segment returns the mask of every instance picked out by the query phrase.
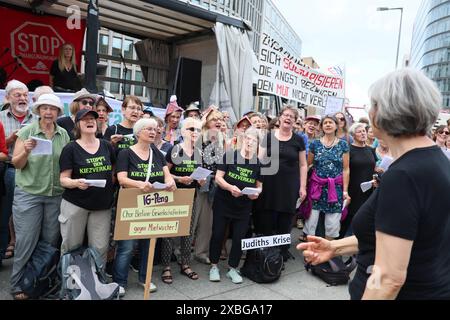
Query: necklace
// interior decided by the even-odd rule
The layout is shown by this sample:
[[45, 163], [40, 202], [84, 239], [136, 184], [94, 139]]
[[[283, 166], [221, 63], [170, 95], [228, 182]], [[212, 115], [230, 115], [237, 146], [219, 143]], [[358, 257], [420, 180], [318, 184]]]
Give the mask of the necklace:
[[325, 138], [322, 138], [322, 144], [327, 148], [328, 148], [332, 147], [335, 143], [337, 138], [335, 137], [331, 143], [332, 144], [327, 145], [325, 142]]

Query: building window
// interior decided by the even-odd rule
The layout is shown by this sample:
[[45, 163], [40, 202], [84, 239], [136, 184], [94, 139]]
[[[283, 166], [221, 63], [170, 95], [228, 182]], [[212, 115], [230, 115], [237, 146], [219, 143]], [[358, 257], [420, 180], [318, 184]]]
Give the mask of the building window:
[[[134, 95], [139, 96], [143, 96], [143, 86], [139, 86], [135, 85], [134, 90]], [[143, 80], [142, 76], [142, 72], [140, 71], [135, 71], [135, 81], [141, 81]]]
[[[119, 84], [120, 86], [119, 82], [111, 82], [110, 85], [110, 92], [112, 93], [116, 93], [116, 94], [120, 93]], [[120, 68], [111, 67], [111, 78], [114, 78], [119, 79], [120, 77]]]
[[128, 70], [126, 77], [126, 82], [125, 89], [126, 95], [130, 95], [131, 93], [131, 84], [130, 86], [129, 82], [131, 79], [131, 72], [132, 74], [131, 70]]
[[119, 57], [122, 52], [122, 39], [117, 37], [113, 37], [112, 48], [112, 56]]
[[131, 40], [125, 39], [124, 42], [124, 57], [128, 59], [133, 59], [133, 41]]
[[99, 53], [107, 55], [108, 54], [109, 40], [109, 36], [107, 35], [102, 34], [100, 35], [99, 48]]

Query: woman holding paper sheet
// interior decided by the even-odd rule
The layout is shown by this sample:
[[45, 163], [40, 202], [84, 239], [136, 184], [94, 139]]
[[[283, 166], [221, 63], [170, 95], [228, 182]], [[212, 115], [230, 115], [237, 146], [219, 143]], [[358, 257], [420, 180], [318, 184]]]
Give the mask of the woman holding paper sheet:
[[335, 256], [357, 254], [357, 271], [349, 287], [351, 299], [356, 300], [440, 300], [449, 299], [450, 295], [450, 198], [447, 193], [450, 188], [450, 163], [440, 149], [427, 135], [438, 117], [442, 104], [442, 97], [435, 83], [426, 77], [422, 72], [412, 69], [403, 69], [391, 73], [376, 82], [370, 89], [371, 108], [369, 112], [375, 136], [382, 139], [389, 147], [395, 160], [383, 175], [378, 187], [360, 209], [353, 220], [352, 225], [355, 236], [343, 239], [331, 241], [316, 237], [308, 237], [309, 242], [298, 245], [307, 262], [316, 265], [327, 261]]
[[[60, 224], [62, 239], [61, 250], [62, 254], [82, 246], [86, 231], [89, 246], [97, 250], [105, 261], [108, 247], [111, 221], [111, 210], [114, 200], [113, 169], [116, 160], [114, 150], [109, 142], [96, 138], [97, 130], [97, 120], [99, 116], [97, 112], [84, 109], [76, 113], [74, 134], [76, 139], [65, 146], [60, 156], [60, 181], [65, 190], [62, 196], [61, 212], [58, 218]], [[91, 186], [89, 180], [105, 180], [105, 187]]]
[[[155, 191], [153, 184], [157, 182], [166, 184], [166, 191], [172, 191], [176, 190], [176, 185], [174, 180], [171, 175], [164, 157], [154, 145], [157, 129], [157, 122], [153, 119], [144, 118], [137, 121], [133, 128], [134, 134], [137, 139], [137, 143], [129, 148], [122, 150], [119, 154], [117, 161], [116, 170], [119, 183], [123, 188], [138, 188], [147, 193]], [[148, 254], [149, 240], [126, 240], [118, 241], [117, 251], [113, 267], [113, 280], [120, 285], [119, 295], [125, 295], [125, 289], [127, 285], [128, 273], [130, 262], [133, 254], [134, 244], [138, 241], [140, 249], [141, 257], [139, 271], [139, 283], [145, 285]], [[150, 287], [151, 292], [156, 290], [156, 286], [152, 283]]]
[[[202, 159], [201, 150], [197, 147], [197, 142], [201, 135], [201, 129], [202, 125], [201, 121], [191, 117], [187, 117], [182, 124], [181, 133], [183, 138], [181, 143], [174, 146], [167, 152], [166, 157], [167, 164], [170, 171], [177, 184], [177, 188], [197, 188], [199, 184], [205, 184], [206, 178], [200, 182], [194, 180], [189, 176], [201, 165]], [[196, 272], [191, 270], [190, 266], [191, 246], [193, 234], [193, 222], [195, 218], [195, 209], [192, 212], [189, 236], [180, 237], [180, 246], [181, 268], [180, 273], [193, 280], [198, 280], [198, 275]], [[162, 245], [161, 262], [163, 266], [162, 281], [167, 284], [171, 284], [173, 280], [170, 265], [172, 253], [174, 245], [174, 238], [162, 238]]]
[[[33, 112], [39, 116], [39, 120], [23, 128], [18, 132], [12, 160], [16, 170], [16, 185], [13, 204], [13, 216], [16, 235], [15, 255], [11, 280], [11, 291], [15, 299], [27, 299], [19, 285], [25, 266], [32, 254], [39, 240], [43, 240], [56, 247], [60, 236], [58, 218], [63, 190], [60, 184], [59, 175], [60, 170], [59, 160], [62, 149], [70, 140], [66, 130], [58, 126], [56, 122], [57, 117], [63, 113], [63, 106], [59, 98], [53, 94], [42, 94], [33, 106]], [[47, 140], [51, 145], [51, 154], [34, 154], [37, 142], [33, 137]]]
[[[223, 162], [217, 166], [216, 181], [219, 187], [216, 192], [213, 207], [213, 224], [209, 255], [211, 264], [209, 279], [214, 282], [220, 281], [220, 273], [217, 265], [220, 257], [225, 231], [228, 224], [233, 231], [232, 245], [228, 261], [229, 269], [227, 277], [231, 279], [233, 283], [242, 283], [242, 278], [237, 270], [242, 253], [241, 246], [241, 241], [245, 236], [248, 230], [250, 215], [252, 208], [252, 200], [256, 200], [262, 190], [262, 184], [260, 176], [260, 170], [261, 166], [257, 156], [257, 152], [259, 137], [258, 131], [254, 127], [246, 130], [243, 136], [242, 149], [228, 152], [223, 158]], [[242, 190], [248, 187], [260, 189], [249, 195], [243, 195]]]
[[324, 134], [322, 138], [314, 141], [310, 144], [308, 156], [308, 165], [313, 167], [313, 171], [309, 180], [307, 202], [303, 204], [303, 213], [306, 219], [303, 231], [304, 235], [315, 235], [321, 211], [325, 214], [325, 236], [330, 239], [339, 237], [340, 223], [342, 216], [344, 204], [348, 205], [350, 201], [348, 190], [350, 172], [349, 167], [349, 147], [346, 141], [337, 137], [338, 123], [336, 117], [330, 115], [322, 118], [321, 124], [321, 128]]
[[133, 128], [135, 124], [141, 117], [143, 110], [144, 106], [142, 102], [138, 97], [129, 95], [125, 98], [122, 104], [122, 109], [123, 120], [119, 124], [115, 124], [109, 127], [105, 132], [103, 138], [104, 139], [111, 142], [116, 152], [117, 156], [121, 150], [126, 149], [135, 144], [136, 140], [133, 134]]
[[[357, 123], [352, 125], [349, 131], [350, 134], [353, 138], [353, 142], [350, 147], [350, 161], [349, 166], [351, 174], [350, 175], [348, 190], [351, 201], [348, 207], [348, 213], [346, 218], [341, 222], [340, 237], [349, 236], [353, 234], [351, 228], [351, 222], [356, 213], [362, 205], [368, 199], [372, 192], [371, 183], [375, 171], [376, 159], [375, 150], [369, 146], [366, 145], [367, 137], [367, 133], [365, 128], [366, 124], [362, 123]], [[361, 183], [365, 182], [369, 182], [369, 190], [365, 191], [361, 190]]]

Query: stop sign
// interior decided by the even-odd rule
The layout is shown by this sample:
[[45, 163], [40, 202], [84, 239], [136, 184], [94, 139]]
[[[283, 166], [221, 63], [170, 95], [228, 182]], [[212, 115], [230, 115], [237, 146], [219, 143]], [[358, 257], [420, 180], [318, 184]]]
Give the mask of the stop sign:
[[24, 22], [11, 33], [11, 44], [12, 56], [20, 58], [24, 69], [33, 74], [48, 74], [52, 63], [58, 56], [60, 46], [64, 43], [63, 39], [51, 25], [32, 22]]

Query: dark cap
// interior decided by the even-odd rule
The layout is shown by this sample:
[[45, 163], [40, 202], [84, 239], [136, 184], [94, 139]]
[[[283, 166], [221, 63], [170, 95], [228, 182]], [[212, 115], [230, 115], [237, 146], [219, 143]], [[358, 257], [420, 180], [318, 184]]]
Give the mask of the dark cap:
[[146, 106], [143, 110], [143, 114], [144, 113], [148, 114], [153, 117], [154, 115], [154, 113], [151, 107], [150, 106]]
[[89, 114], [93, 115], [96, 120], [99, 116], [98, 113], [92, 110], [84, 109], [79, 111], [78, 111], [75, 118], [75, 123], [79, 122], [80, 120], [88, 114]]

